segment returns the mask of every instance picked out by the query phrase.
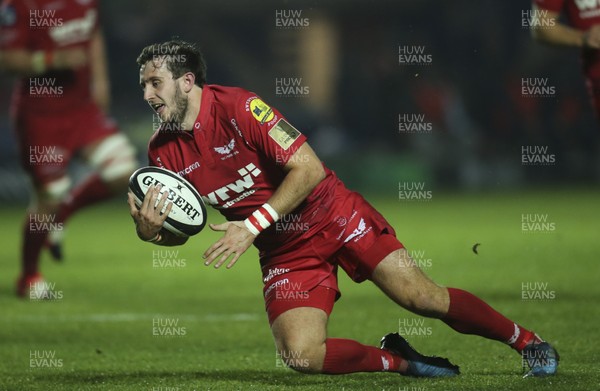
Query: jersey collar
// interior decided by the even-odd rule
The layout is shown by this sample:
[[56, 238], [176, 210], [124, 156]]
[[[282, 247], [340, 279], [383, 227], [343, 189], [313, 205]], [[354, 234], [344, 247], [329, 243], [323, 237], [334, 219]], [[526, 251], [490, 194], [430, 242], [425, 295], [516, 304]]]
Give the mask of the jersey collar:
[[194, 124], [194, 132], [200, 130], [207, 129], [208, 119], [210, 115], [211, 107], [213, 103], [214, 99], [214, 93], [210, 85], [204, 85], [202, 89], [202, 94], [200, 108], [197, 118]]
[[210, 150], [207, 140], [208, 135], [206, 130], [210, 129], [210, 120], [214, 98], [214, 93], [210, 85], [203, 85], [200, 109], [197, 118], [194, 124], [193, 134], [197, 146], [201, 152], [204, 160], [211, 167], [215, 162]]

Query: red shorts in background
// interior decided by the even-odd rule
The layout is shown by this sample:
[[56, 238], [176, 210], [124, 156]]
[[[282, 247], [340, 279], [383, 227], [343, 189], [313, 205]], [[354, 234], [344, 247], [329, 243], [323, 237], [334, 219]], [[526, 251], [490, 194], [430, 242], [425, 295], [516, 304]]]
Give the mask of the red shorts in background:
[[80, 107], [80, 109], [58, 114], [48, 114], [24, 113], [17, 115], [14, 129], [19, 147], [20, 158], [22, 166], [31, 176], [35, 186], [45, 185], [63, 177], [67, 174], [67, 168], [72, 156], [82, 148], [117, 132], [116, 123], [105, 115], [94, 103]]
[[356, 283], [370, 278], [374, 269], [387, 255], [404, 246], [396, 239], [394, 230], [380, 213], [367, 202], [360, 194], [350, 191], [343, 186], [339, 186], [335, 193], [334, 209], [329, 212], [322, 228], [310, 238], [301, 240], [283, 254], [270, 257], [267, 253], [261, 259], [264, 286], [263, 290], [268, 317], [271, 324], [281, 314], [290, 309], [300, 307], [312, 307], [322, 309], [329, 315], [337, 298], [341, 295], [337, 282], [337, 269], [339, 265]]

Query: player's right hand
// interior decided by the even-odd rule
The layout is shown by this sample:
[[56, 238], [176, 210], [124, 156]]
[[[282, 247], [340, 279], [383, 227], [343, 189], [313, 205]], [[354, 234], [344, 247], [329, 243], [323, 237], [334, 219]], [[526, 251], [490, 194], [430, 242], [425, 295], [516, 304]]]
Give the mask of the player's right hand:
[[57, 69], [76, 69], [81, 67], [87, 64], [88, 60], [87, 52], [81, 48], [71, 48], [69, 49], [60, 49], [52, 51], [52, 68]]
[[[173, 202], [169, 202], [164, 212], [162, 212], [168, 197], [168, 193], [164, 192], [160, 195], [160, 184], [149, 188], [139, 209], [136, 207], [133, 194], [129, 191], [128, 196], [128, 203], [130, 207], [130, 213], [136, 224], [136, 228], [139, 238], [146, 241], [153, 240], [160, 231], [173, 206]], [[157, 200], [160, 196], [160, 200], [157, 205]]]

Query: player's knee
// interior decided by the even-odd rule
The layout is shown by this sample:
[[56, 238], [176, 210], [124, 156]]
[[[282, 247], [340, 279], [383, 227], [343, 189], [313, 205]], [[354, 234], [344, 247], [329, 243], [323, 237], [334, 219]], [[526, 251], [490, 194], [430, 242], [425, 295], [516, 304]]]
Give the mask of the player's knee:
[[322, 364], [325, 352], [325, 346], [324, 342], [320, 343], [301, 338], [288, 338], [279, 344], [277, 351], [278, 361], [290, 368], [299, 372], [306, 373], [319, 373], [322, 369]]
[[405, 308], [419, 315], [430, 317], [440, 317], [444, 315], [447, 309], [444, 303], [444, 288], [436, 286], [433, 289], [423, 290], [417, 289], [408, 296]]
[[115, 134], [105, 138], [100, 142], [89, 156], [89, 162], [99, 174], [102, 179], [106, 182], [116, 182], [125, 181], [137, 167], [137, 162], [135, 156], [135, 149], [126, 137], [122, 134]]

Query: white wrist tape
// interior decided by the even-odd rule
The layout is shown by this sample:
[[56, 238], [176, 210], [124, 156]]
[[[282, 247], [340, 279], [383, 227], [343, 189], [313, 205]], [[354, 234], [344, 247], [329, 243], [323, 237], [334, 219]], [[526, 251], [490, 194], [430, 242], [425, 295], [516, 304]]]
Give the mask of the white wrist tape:
[[279, 214], [267, 203], [266, 203], [258, 209], [252, 213], [252, 215], [245, 219], [244, 223], [247, 228], [252, 234], [257, 235], [264, 230], [274, 223], [279, 219]]

